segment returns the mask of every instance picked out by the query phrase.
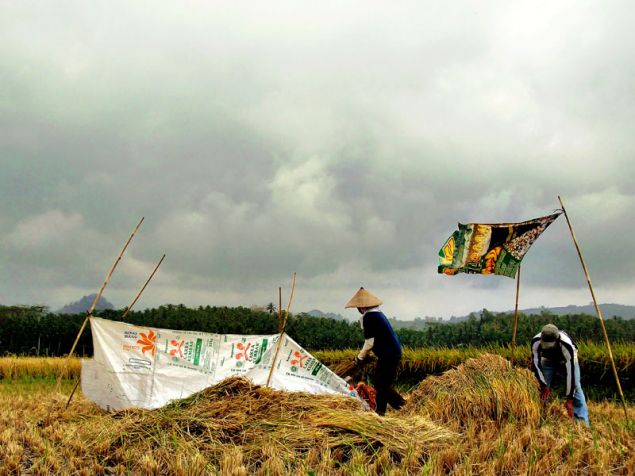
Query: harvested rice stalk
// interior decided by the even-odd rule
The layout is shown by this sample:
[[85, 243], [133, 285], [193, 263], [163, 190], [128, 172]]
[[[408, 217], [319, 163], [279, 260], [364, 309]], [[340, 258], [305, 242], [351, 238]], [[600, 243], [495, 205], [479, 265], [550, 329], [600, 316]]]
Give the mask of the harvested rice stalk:
[[331, 367], [336, 374], [343, 378], [350, 376], [355, 378], [353, 379], [360, 379], [363, 375], [371, 373], [375, 366], [377, 359], [372, 356], [368, 356], [365, 361], [363, 367], [358, 367], [355, 363], [353, 359], [347, 359], [339, 361], [338, 363]]
[[456, 435], [421, 416], [408, 419], [406, 423], [396, 417], [382, 418], [363, 409], [359, 400], [346, 397], [283, 392], [254, 385], [242, 378], [231, 378], [192, 396], [157, 410], [138, 410], [119, 412], [109, 433], [96, 433], [89, 438], [97, 452], [105, 456], [116, 454], [119, 448], [145, 449], [152, 452], [159, 448], [165, 449], [168, 455], [175, 441], [194, 447], [215, 466], [228, 456], [223, 452], [229, 444], [240, 447], [244, 466], [252, 473], [257, 471], [270, 454], [277, 454], [290, 467], [300, 467], [312, 449], [323, 448], [337, 452], [345, 459], [355, 451], [365, 455], [368, 465], [373, 462], [382, 447], [397, 459], [412, 457], [413, 451], [423, 455], [434, 442], [435, 447], [456, 439]]
[[440, 376], [430, 377], [421, 382], [412, 394], [403, 410], [404, 414], [428, 414], [433, 420], [448, 423], [454, 423], [456, 427], [463, 427], [467, 421], [483, 422], [488, 421], [502, 422], [506, 420], [515, 420], [535, 424], [539, 422], [541, 408], [535, 378], [527, 369], [513, 368], [510, 362], [497, 355], [485, 354], [477, 358], [469, 359], [455, 369], [447, 371]]

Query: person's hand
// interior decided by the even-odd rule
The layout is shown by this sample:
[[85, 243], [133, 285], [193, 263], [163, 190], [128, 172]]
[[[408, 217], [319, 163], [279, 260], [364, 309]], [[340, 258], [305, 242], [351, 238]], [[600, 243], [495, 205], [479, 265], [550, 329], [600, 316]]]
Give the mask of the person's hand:
[[569, 417], [572, 418], [574, 417], [573, 408], [573, 400], [571, 399], [567, 399], [564, 405], [566, 410]]
[[541, 401], [544, 405], [549, 398], [551, 394], [551, 392], [550, 388], [546, 386], [542, 386], [540, 391], [540, 395]]
[[357, 356], [354, 358], [355, 366], [359, 368], [363, 366], [364, 364], [364, 359], [360, 359], [359, 356]]

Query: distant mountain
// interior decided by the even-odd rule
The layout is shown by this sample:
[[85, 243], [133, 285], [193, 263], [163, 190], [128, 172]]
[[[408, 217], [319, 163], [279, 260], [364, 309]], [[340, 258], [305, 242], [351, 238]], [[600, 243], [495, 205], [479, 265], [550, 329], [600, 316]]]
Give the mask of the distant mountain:
[[309, 315], [313, 317], [329, 318], [337, 320], [341, 320], [348, 321], [350, 320], [339, 314], [328, 312], [326, 313], [316, 309], [303, 313]]
[[[580, 306], [578, 305], [571, 305], [560, 307], [541, 307], [535, 308], [519, 309], [519, 313], [527, 315], [539, 315], [544, 312], [556, 315], [570, 315], [579, 314], [596, 315], [595, 308], [592, 302], [587, 305]], [[608, 303], [599, 305], [603, 318], [607, 319], [616, 316], [626, 319], [635, 319], [635, 306]], [[468, 316], [453, 317], [448, 321], [451, 323], [459, 323], [467, 320], [470, 317]], [[476, 311], [472, 313], [478, 317], [481, 311]], [[503, 312], [508, 313], [514, 313], [513, 309]]]
[[[87, 312], [96, 296], [96, 294], [92, 294], [82, 297], [80, 300], [66, 305], [57, 311], [58, 314], [81, 314]], [[97, 303], [96, 310], [111, 310], [115, 307], [102, 295]]]
[[[570, 305], [562, 307], [554, 307], [548, 308], [544, 307], [536, 308], [530, 308], [518, 311], [528, 315], [533, 315], [540, 314], [545, 311], [555, 315], [576, 314], [586, 314], [595, 315], [596, 313], [594, 305], [590, 303], [587, 305], [580, 306], [576, 305]], [[612, 304], [600, 304], [599, 306], [604, 318], [609, 318], [615, 316], [621, 317], [625, 319], [631, 319], [635, 318], [635, 306], [616, 304]]]

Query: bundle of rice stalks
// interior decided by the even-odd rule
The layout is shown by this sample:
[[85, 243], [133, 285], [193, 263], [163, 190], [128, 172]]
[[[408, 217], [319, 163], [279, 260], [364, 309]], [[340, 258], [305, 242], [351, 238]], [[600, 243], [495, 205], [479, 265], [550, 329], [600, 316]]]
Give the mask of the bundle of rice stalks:
[[349, 376], [357, 378], [370, 374], [373, 371], [377, 361], [376, 357], [372, 356], [368, 356], [363, 362], [362, 366], [358, 366], [355, 362], [354, 357], [345, 359], [339, 361], [331, 367], [336, 374], [343, 378]]
[[453, 439], [453, 433], [432, 423], [429, 419], [419, 416], [409, 419], [406, 424], [398, 417], [380, 417], [363, 409], [360, 401], [347, 397], [283, 392], [257, 386], [244, 379], [232, 378], [192, 396], [155, 411], [136, 410], [118, 413], [109, 432], [90, 435], [94, 451], [116, 466], [127, 458], [122, 448], [128, 451], [153, 452], [156, 460], [160, 448], [168, 456], [184, 445], [194, 448], [215, 466], [221, 464], [228, 447], [236, 447], [240, 449], [242, 463], [250, 473], [262, 469], [261, 465], [273, 455], [284, 462], [286, 471], [301, 468], [309, 456], [317, 450], [337, 454], [340, 463], [361, 452], [370, 464], [379, 451], [388, 452], [396, 461], [424, 454], [428, 446]]
[[448, 423], [453, 423], [455, 427], [463, 427], [469, 422], [478, 424], [488, 421], [502, 422], [506, 420], [513, 420], [531, 423], [539, 423], [541, 407], [536, 381], [531, 372], [526, 369], [513, 368], [510, 362], [497, 355], [484, 354], [480, 357], [470, 359], [456, 368], [445, 372], [440, 376], [430, 377], [421, 382], [411, 395], [403, 411], [407, 414], [428, 414], [433, 420]]

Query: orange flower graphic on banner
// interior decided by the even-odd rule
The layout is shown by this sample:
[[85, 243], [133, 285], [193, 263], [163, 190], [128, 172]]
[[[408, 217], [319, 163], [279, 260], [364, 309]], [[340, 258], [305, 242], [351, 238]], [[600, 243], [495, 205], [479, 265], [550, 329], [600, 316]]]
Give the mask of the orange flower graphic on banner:
[[238, 350], [242, 351], [234, 356], [238, 360], [244, 359], [246, 363], [247, 362], [249, 361], [249, 356], [248, 352], [250, 347], [251, 347], [251, 343], [248, 343], [246, 346], [242, 343], [238, 343], [236, 346]]
[[170, 340], [170, 345], [176, 347], [168, 352], [172, 356], [176, 356], [177, 352], [178, 353], [180, 358], [183, 358], [183, 354], [182, 349], [184, 345], [185, 341], [183, 340], [179, 341], [175, 340]]
[[141, 349], [144, 356], [146, 351], [149, 351], [152, 356], [154, 356], [156, 348], [156, 335], [151, 329], [147, 335], [142, 332], [139, 333], [141, 338], [137, 340], [137, 344], [139, 344], [143, 347]]
[[300, 368], [304, 368], [303, 365], [304, 360], [308, 359], [308, 355], [304, 355], [297, 351], [295, 351], [294, 354], [295, 359], [290, 361], [292, 365], [299, 365]]

